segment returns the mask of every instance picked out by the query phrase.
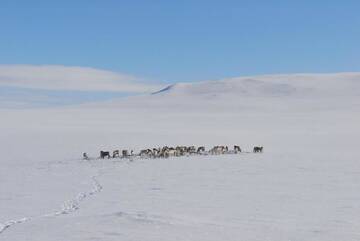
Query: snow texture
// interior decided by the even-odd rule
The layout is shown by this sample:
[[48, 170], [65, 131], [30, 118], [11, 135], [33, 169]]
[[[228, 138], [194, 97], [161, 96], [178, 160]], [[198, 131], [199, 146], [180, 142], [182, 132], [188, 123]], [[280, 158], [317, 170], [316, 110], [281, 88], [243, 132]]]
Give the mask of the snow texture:
[[[73, 107], [61, 107], [49, 109], [15, 110], [1, 109], [0, 141], [1, 161], [0, 172], [0, 240], [12, 241], [107, 240], [239, 240], [258, 241], [339, 240], [354, 241], [360, 239], [360, 171], [358, 145], [360, 134], [360, 73], [341, 73], [337, 74], [306, 74], [247, 77], [192, 83], [178, 83], [153, 94]], [[210, 155], [156, 159], [93, 159], [86, 161], [81, 159], [83, 151], [96, 158], [101, 150], [127, 149], [136, 151], [165, 145], [204, 145], [208, 149], [215, 145], [239, 145], [246, 153], [227, 155]], [[264, 146], [264, 153], [250, 153], [254, 145]]]

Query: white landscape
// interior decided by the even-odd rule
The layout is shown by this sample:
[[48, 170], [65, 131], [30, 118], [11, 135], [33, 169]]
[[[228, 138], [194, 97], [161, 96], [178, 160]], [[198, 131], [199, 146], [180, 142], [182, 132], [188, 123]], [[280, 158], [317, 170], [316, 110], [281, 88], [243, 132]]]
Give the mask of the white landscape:
[[[327, 241], [360, 241], [360, 157], [359, 150], [360, 128], [360, 73], [339, 73], [335, 74], [301, 74], [246, 77], [204, 82], [174, 84], [155, 93], [123, 98], [111, 101], [55, 108], [11, 109], [0, 108], [1, 123], [0, 128], [0, 240], [9, 241], [84, 241], [116, 240], [151, 241], [187, 240], [202, 241], [210, 240], [283, 241], [318, 240]], [[205, 146], [207, 150], [216, 145], [240, 145], [244, 152], [239, 154], [186, 156], [163, 159], [103, 159], [82, 160], [82, 152], [97, 158], [100, 150], [133, 149], [136, 153], [145, 148], [185, 145]], [[257, 145], [264, 146], [264, 153], [252, 153], [252, 148]]]

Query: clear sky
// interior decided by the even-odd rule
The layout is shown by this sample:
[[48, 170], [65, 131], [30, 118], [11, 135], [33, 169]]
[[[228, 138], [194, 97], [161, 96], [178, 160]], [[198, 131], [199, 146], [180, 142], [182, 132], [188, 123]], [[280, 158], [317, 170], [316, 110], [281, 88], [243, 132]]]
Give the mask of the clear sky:
[[231, 77], [266, 74], [296, 73], [353, 72], [360, 71], [360, 13], [360, 1], [350, 0], [337, 1], [327, 0], [278, 1], [264, 0], [241, 1], [223, 0], [219, 1], [207, 0], [90, 0], [0, 0], [0, 107], [12, 102], [17, 106], [58, 104], [107, 99], [147, 90], [158, 90], [156, 83], [166, 84], [175, 82], [190, 81], [213, 80]]
[[9, 0], [2, 0], [0, 4], [0, 64], [38, 64], [92, 67], [139, 76], [158, 81], [191, 81], [248, 75], [279, 73], [360, 71], [360, 13], [360, 1], [303, 0], [299, 1], [239, 1], [183, 0], [179, 1], [161, 0], [98, 0], [25, 1]]

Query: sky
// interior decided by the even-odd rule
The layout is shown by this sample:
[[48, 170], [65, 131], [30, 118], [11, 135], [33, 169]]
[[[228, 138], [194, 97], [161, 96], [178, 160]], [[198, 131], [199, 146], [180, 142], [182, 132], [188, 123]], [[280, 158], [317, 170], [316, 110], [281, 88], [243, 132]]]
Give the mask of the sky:
[[[10, 69], [20, 65], [20, 72], [25, 66], [35, 68], [36, 73], [38, 66], [62, 67], [67, 71], [69, 67], [78, 67], [100, 71], [107, 71], [118, 75], [132, 76], [131, 79], [151, 84], [219, 79], [238, 76], [287, 73], [308, 73], [353, 72], [360, 71], [360, 49], [357, 45], [360, 41], [360, 28], [359, 1], [304, 0], [300, 1], [240, 1], [184, 0], [178, 1], [150, 0], [90, 0], [34, 1], [1, 0], [0, 5], [0, 65]], [[29, 84], [21, 85], [24, 81], [12, 76], [3, 81], [0, 70], [0, 88], [9, 86], [9, 79], [17, 83], [11, 87], [29, 88]], [[49, 89], [49, 84], [45, 84], [42, 89]], [[38, 84], [32, 88], [39, 89]]]

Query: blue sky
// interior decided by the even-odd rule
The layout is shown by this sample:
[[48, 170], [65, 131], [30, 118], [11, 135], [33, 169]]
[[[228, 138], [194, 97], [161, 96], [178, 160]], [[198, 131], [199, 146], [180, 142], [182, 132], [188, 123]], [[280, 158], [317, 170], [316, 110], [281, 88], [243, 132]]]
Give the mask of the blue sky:
[[360, 1], [307, 1], [210, 1], [194, 0], [172, 1], [159, 0], [147, 1], [134, 0], [130, 1], [95, 0], [61, 1], [11, 1], [3, 0], [0, 4], [0, 65], [13, 65], [17, 64], [79, 66], [89, 67], [133, 75], [152, 82], [171, 82], [216, 79], [237, 76], [279, 73], [360, 71], [360, 49], [357, 45], [360, 41]]

